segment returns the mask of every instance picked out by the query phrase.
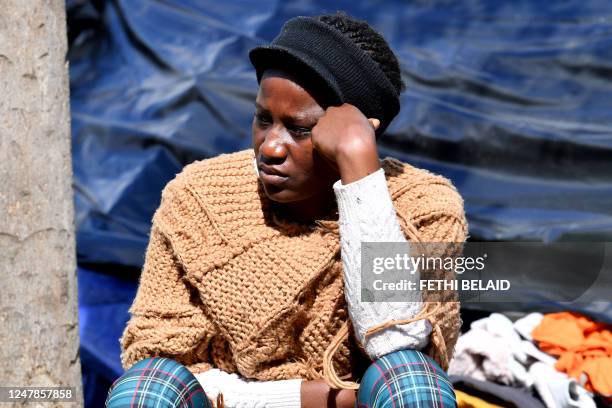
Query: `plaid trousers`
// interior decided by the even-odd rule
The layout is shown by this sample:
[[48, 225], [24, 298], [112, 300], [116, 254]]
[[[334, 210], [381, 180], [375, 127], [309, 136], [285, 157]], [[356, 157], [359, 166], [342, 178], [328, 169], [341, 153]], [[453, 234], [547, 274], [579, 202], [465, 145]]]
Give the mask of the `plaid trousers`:
[[146, 408], [150, 407], [169, 408], [213, 408], [195, 376], [185, 367], [172, 359], [156, 357], [144, 359], [135, 364], [113, 383], [109, 391], [105, 406], [109, 408]]
[[[356, 408], [393, 408], [412, 407], [453, 408], [457, 406], [453, 388], [446, 374], [433, 360], [418, 351], [402, 350], [384, 356], [378, 359], [366, 370], [357, 393]], [[144, 408], [148, 407], [181, 408], [213, 408], [198, 381], [189, 370], [174, 360], [156, 357], [143, 360], [137, 363], [113, 383], [107, 398], [106, 408]]]
[[356, 408], [389, 408], [412, 407], [450, 408], [457, 407], [456, 397], [451, 383], [447, 375], [435, 361], [421, 352], [412, 350], [400, 350], [383, 356], [373, 362], [366, 371], [360, 383], [357, 397]]

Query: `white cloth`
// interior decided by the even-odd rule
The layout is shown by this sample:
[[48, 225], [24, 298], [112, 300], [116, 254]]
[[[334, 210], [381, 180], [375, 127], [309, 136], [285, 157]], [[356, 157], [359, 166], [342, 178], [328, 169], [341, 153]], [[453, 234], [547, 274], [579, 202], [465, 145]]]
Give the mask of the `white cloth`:
[[544, 316], [542, 313], [535, 312], [527, 315], [515, 321], [513, 325], [515, 330], [525, 339], [531, 341], [533, 340], [531, 333], [541, 322]]
[[468, 332], [459, 337], [455, 350], [455, 355], [450, 363], [448, 372], [452, 375], [465, 375], [481, 380], [486, 380], [508, 385], [530, 387], [533, 383], [533, 379], [529, 376], [525, 367], [528, 358], [521, 344], [521, 339], [514, 329], [511, 321], [503, 315], [498, 313], [492, 313], [489, 317], [478, 320], [472, 323]]
[[524, 340], [520, 342], [522, 352], [529, 358], [535, 361], [544, 363], [550, 366], [554, 366], [556, 362], [556, 358], [542, 351], [536, 347], [533, 343], [529, 341]]
[[[360, 302], [361, 274], [361, 242], [406, 242], [406, 237], [402, 233], [387, 185], [383, 169], [354, 182], [343, 186], [340, 180], [333, 185], [338, 204], [341, 251], [348, 311], [359, 341], [363, 344], [366, 330], [374, 326], [392, 319], [404, 319], [414, 317], [422, 308], [420, 292], [414, 290], [407, 302]], [[208, 397], [215, 400], [220, 391], [223, 395], [225, 406], [229, 408], [253, 407], [260, 408], [300, 408], [301, 404], [300, 395], [301, 379], [265, 382], [245, 380], [236, 374], [229, 374], [217, 369], [212, 369], [195, 375]], [[369, 356], [373, 359], [393, 351], [407, 348], [420, 349], [426, 346], [431, 329], [429, 322], [424, 320], [413, 323], [385, 329], [369, 338], [364, 347]]]
[[[553, 368], [557, 359], [538, 349], [531, 341], [531, 332], [541, 322], [543, 315], [539, 313], [532, 313], [512, 323], [506, 316], [493, 312], [490, 316], [473, 322], [468, 332], [459, 337], [455, 351], [455, 357], [451, 360], [448, 372], [452, 375], [462, 375], [486, 381], [527, 388], [534, 387], [540, 395], [547, 408], [594, 408], [595, 404], [590, 394], [574, 380]], [[521, 340], [522, 336], [530, 340]]]
[[596, 406], [591, 395], [573, 379], [569, 378], [566, 374], [558, 371], [553, 367], [547, 364], [540, 362], [536, 362], [529, 368], [529, 374], [535, 379], [535, 387], [547, 408], [595, 408]]
[[455, 350], [455, 357], [451, 360], [448, 372], [451, 375], [462, 375], [485, 381], [490, 381], [507, 385], [518, 385], [529, 386], [530, 382], [525, 369], [518, 361], [513, 358], [512, 351], [504, 339], [482, 329], [472, 329], [458, 339]]

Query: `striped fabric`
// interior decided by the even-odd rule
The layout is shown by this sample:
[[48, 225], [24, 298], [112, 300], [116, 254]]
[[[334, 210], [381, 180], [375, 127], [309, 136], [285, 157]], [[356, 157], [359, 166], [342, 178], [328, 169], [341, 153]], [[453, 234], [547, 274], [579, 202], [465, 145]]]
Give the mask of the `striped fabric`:
[[159, 358], [148, 358], [135, 364], [113, 383], [109, 391], [106, 402], [106, 408], [142, 408], [146, 407], [173, 408], [213, 408], [196, 378], [186, 367], [171, 359]]
[[402, 350], [385, 355], [378, 359], [368, 368], [361, 381], [356, 404], [356, 408], [391, 408], [414, 407], [453, 408], [457, 406], [454, 390], [446, 374], [435, 361], [420, 352], [412, 350]]

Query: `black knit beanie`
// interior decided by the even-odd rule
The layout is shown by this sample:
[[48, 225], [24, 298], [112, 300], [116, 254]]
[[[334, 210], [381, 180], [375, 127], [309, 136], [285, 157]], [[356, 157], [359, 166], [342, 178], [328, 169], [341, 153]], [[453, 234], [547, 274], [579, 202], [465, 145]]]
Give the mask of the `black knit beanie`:
[[332, 27], [311, 17], [296, 17], [289, 20], [284, 24], [280, 33], [269, 46], [256, 47], [249, 52], [249, 57], [256, 70], [258, 83], [266, 69], [271, 68], [284, 69], [302, 78], [308, 83], [325, 88], [318, 91], [324, 91], [330, 105], [339, 105], [343, 103], [349, 103], [355, 106], [368, 118], [377, 118], [381, 122], [376, 134], [381, 135], [398, 112], [400, 108], [398, 92], [375, 61], [353, 41]]

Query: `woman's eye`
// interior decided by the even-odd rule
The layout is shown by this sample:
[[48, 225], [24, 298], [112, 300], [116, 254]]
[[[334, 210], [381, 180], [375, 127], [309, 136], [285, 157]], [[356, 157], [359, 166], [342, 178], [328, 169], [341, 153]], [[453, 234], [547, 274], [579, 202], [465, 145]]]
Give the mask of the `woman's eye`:
[[255, 119], [257, 122], [257, 123], [265, 125], [269, 124], [272, 122], [269, 117], [266, 116], [258, 113], [255, 113]]
[[311, 128], [295, 126], [294, 127], [290, 127], [289, 129], [291, 132], [300, 136], [304, 136], [304, 137], [312, 135], [311, 134]]

